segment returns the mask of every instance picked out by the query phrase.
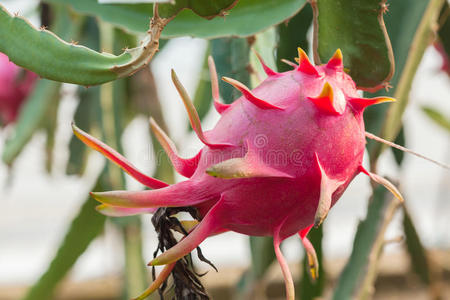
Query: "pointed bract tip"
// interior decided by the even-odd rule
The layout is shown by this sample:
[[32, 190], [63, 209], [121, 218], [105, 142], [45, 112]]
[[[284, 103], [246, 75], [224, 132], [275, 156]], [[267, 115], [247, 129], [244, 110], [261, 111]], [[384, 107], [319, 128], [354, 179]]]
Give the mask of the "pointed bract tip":
[[147, 266], [155, 266], [159, 265], [156, 257], [155, 259], [154, 259], [147, 264]]
[[318, 72], [314, 66], [310, 61], [307, 55], [304, 50], [299, 47], [298, 50], [298, 55], [299, 57], [294, 59], [299, 63], [299, 65], [296, 70], [306, 74], [315, 76], [319, 76]]
[[215, 73], [216, 71], [216, 69], [214, 60], [212, 56], [210, 54], [208, 57], [208, 66], [210, 70], [211, 73], [211, 69], [213, 69]]
[[338, 48], [332, 57], [331, 57], [326, 66], [328, 68], [335, 69], [339, 68], [343, 68], [343, 56], [341, 50]]
[[246, 99], [256, 106], [262, 109], [278, 109], [282, 110], [283, 108], [279, 107], [255, 96], [249, 88], [242, 83], [234, 79], [227, 77], [222, 77], [222, 80], [230, 84], [241, 92]]
[[311, 100], [316, 106], [320, 111], [330, 114], [335, 115], [340, 115], [340, 114], [336, 109], [333, 104], [334, 100], [334, 93], [331, 85], [327, 82], [325, 82], [325, 83], [320, 94], [316, 97], [307, 97], [307, 99]]
[[319, 275], [319, 269], [317, 256], [314, 256], [309, 253], [307, 253], [308, 263], [308, 274], [309, 274], [312, 281], [314, 282], [318, 279]]
[[150, 285], [142, 294], [137, 297], [132, 299], [133, 300], [143, 300], [145, 299], [159, 289], [162, 284], [166, 281], [168, 276], [170, 275], [172, 271], [175, 266], [175, 263], [171, 263], [173, 264], [166, 265], [156, 278]]
[[320, 98], [324, 98], [325, 97], [329, 99], [330, 99], [331, 103], [333, 100], [333, 90], [331, 86], [327, 81], [324, 85], [321, 92], [318, 97]]
[[213, 99], [213, 103], [216, 110], [219, 114], [221, 114], [231, 106], [229, 104], [225, 104], [220, 101], [219, 85], [217, 75], [216, 67], [213, 59], [212, 56], [208, 56], [208, 65], [210, 74], [211, 86], [211, 90]]
[[298, 58], [295, 58], [295, 60], [299, 63], [304, 60], [307, 60], [309, 63], [309, 59], [306, 53], [302, 48], [298, 47]]
[[153, 130], [154, 132], [155, 128], [159, 128], [158, 124], [157, 123], [154, 119], [155, 118], [151, 117], [149, 119], [149, 123], [152, 130]]
[[80, 130], [76, 125], [74, 121], [72, 121], [71, 124], [72, 131], [76, 134], [78, 134], [76, 133], [80, 131]]
[[115, 193], [116, 192], [90, 192], [91, 197], [92, 197], [97, 201], [103, 204], [106, 204], [115, 205], [121, 202], [120, 195], [118, 198]]
[[165, 134], [161, 128], [157, 123], [151, 116], [149, 119], [149, 122], [150, 128], [153, 133], [156, 137], [160, 143], [162, 146], [163, 144], [160, 139], [161, 138], [168, 138]]
[[397, 188], [395, 185], [385, 178], [366, 170], [361, 164], [358, 168], [359, 171], [369, 176], [369, 178], [379, 184], [383, 185], [388, 191], [392, 193], [392, 194], [400, 203], [404, 203], [404, 199], [401, 193]]
[[252, 49], [252, 50], [258, 59], [265, 72], [267, 76], [275, 76], [279, 74], [267, 66], [265, 62], [259, 53], [253, 48]]
[[97, 150], [98, 144], [93, 138], [90, 138], [88, 134], [76, 126], [74, 122], [72, 120], [71, 125], [71, 127], [74, 134], [77, 138], [88, 146], [96, 150]]
[[90, 196], [96, 200], [102, 203], [104, 203], [100, 200], [102, 199], [101, 194], [103, 193], [99, 192], [89, 192]]
[[395, 99], [390, 97], [386, 97], [382, 96], [383, 97], [367, 98], [352, 98], [348, 99], [348, 101], [353, 108], [358, 111], [362, 111], [363, 110], [367, 107], [373, 105], [381, 103], [390, 102], [394, 102], [397, 100]]
[[171, 77], [174, 82], [175, 79], [178, 80], [178, 78], [174, 69], [171, 69]]

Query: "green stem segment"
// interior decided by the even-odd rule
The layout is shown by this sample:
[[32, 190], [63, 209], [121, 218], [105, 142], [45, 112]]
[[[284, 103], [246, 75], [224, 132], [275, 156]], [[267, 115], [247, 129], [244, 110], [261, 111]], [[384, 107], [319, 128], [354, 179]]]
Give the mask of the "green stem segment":
[[123, 234], [125, 250], [125, 291], [126, 293], [125, 298], [130, 299], [141, 292], [146, 288], [147, 276], [145, 265], [143, 258], [142, 244], [141, 223], [140, 219], [137, 217], [133, 217], [126, 225], [123, 229]]
[[[402, 124], [402, 116], [409, 102], [409, 95], [416, 72], [426, 49], [430, 43], [431, 38], [434, 33], [434, 29], [438, 19], [441, 8], [444, 3], [444, 0], [430, 0], [430, 1], [410, 47], [409, 54], [394, 95], [397, 100], [395, 105], [391, 105], [387, 113], [382, 132], [381, 137], [389, 141], [394, 140], [401, 128]], [[383, 144], [378, 144], [370, 156], [373, 157], [378, 157], [386, 146]]]
[[313, 9], [314, 17], [313, 21], [314, 27], [314, 36], [313, 40], [314, 60], [317, 65], [327, 61], [339, 47], [344, 54], [344, 65], [349, 71], [350, 75], [360, 90], [375, 91], [387, 85], [394, 73], [394, 59], [391, 45], [384, 22], [383, 16], [386, 11], [386, 0], [309, 0]]
[[[146, 279], [147, 278], [144, 266], [144, 262], [142, 252], [141, 223], [139, 217], [130, 217], [122, 226], [122, 230], [125, 253], [125, 286], [124, 295], [125, 299], [129, 299], [145, 289]], [[105, 142], [116, 149], [120, 149], [120, 133], [115, 126], [120, 123], [120, 119], [114, 99], [114, 85], [119, 84], [119, 82], [103, 84], [100, 88], [100, 102], [102, 110], [102, 124]], [[114, 26], [104, 22], [99, 22], [101, 47], [109, 52], [113, 52], [114, 48]], [[113, 189], [121, 189], [125, 188], [125, 183], [124, 178], [119, 168], [108, 168], [108, 172], [109, 180]]]
[[374, 290], [373, 286], [377, 273], [377, 264], [384, 245], [384, 235], [388, 226], [396, 211], [400, 206], [402, 202], [391, 196], [386, 196], [386, 192], [383, 187], [379, 186], [373, 190], [375, 191], [369, 204], [366, 219], [359, 224], [357, 230], [354, 241], [353, 250], [348, 262], [340, 276], [333, 295], [333, 300], [348, 299], [370, 299]]
[[[115, 122], [117, 121], [115, 118], [113, 94], [113, 83], [102, 84], [100, 88], [100, 101], [102, 112], [102, 124], [105, 142], [113, 148], [118, 149], [118, 138], [115, 129]], [[100, 32], [100, 41], [101, 47], [107, 51], [113, 51], [114, 45], [114, 28], [110, 25], [101, 21], [99, 24]], [[123, 188], [124, 184], [119, 168], [109, 168], [109, 175], [112, 187]]]
[[164, 27], [171, 19], [160, 18], [156, 10], [150, 24], [150, 28], [139, 47], [125, 50], [121, 55], [117, 56], [106, 53], [100, 53], [83, 46], [78, 46], [76, 42], [67, 43], [51, 32], [43, 28], [37, 29], [24, 18], [10, 14], [0, 3], [0, 52], [4, 53], [15, 63], [38, 74], [42, 77], [57, 81], [89, 86], [107, 82], [130, 75], [147, 65], [159, 48], [159, 38]]

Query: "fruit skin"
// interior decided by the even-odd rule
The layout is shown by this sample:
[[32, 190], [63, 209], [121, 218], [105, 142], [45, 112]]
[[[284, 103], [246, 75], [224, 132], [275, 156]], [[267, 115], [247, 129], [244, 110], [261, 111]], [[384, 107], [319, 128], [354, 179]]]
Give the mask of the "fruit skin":
[[435, 42], [433, 45], [438, 52], [442, 59], [442, 63], [440, 69], [440, 70], [446, 72], [450, 77], [450, 60], [444, 47], [441, 42]]
[[31, 91], [38, 76], [34, 73], [20, 67], [9, 61], [9, 58], [4, 54], [0, 52], [0, 123], [7, 124], [14, 122], [16, 119], [21, 106], [28, 95]]
[[366, 106], [394, 99], [383, 97], [369, 99], [359, 98], [354, 81], [343, 70], [342, 55], [339, 49], [326, 65], [313, 66], [304, 52], [299, 48], [298, 66], [292, 71], [277, 73], [269, 69], [260, 58], [268, 77], [256, 89], [250, 90], [242, 84], [230, 78], [222, 78], [242, 92], [243, 96], [230, 105], [220, 103], [214, 64], [210, 58], [210, 66], [214, 104], [221, 117], [212, 131], [203, 132], [196, 112], [187, 94], [173, 71], [172, 78], [188, 112], [192, 127], [205, 145], [198, 155], [191, 159], [183, 159], [178, 156], [174, 145], [152, 119], [150, 125], [178, 171], [191, 179], [170, 186], [140, 173], [118, 153], [74, 126], [74, 132], [80, 139], [118, 164], [141, 182], [154, 189], [140, 192], [120, 191], [92, 193], [93, 197], [102, 203], [98, 210], [111, 216], [118, 216], [149, 212], [159, 207], [170, 206], [192, 206], [197, 208], [203, 218], [199, 224], [178, 244], [151, 261], [150, 265], [171, 264], [197, 247], [206, 237], [229, 230], [249, 235], [274, 236], [274, 248], [285, 278], [287, 299], [295, 299], [291, 275], [278, 245], [289, 236], [298, 233], [304, 245], [311, 263], [311, 273], [317, 277], [317, 261], [314, 249], [306, 236], [313, 225], [319, 225], [356, 175], [361, 171], [370, 174], [361, 167], [365, 146], [365, 132], [362, 112]]

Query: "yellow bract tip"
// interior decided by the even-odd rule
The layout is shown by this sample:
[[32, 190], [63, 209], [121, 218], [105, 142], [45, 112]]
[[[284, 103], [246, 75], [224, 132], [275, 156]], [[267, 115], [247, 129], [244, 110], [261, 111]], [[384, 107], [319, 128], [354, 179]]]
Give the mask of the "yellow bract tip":
[[298, 58], [295, 58], [295, 60], [299, 63], [300, 63], [304, 60], [306, 59], [309, 63], [309, 59], [306, 53], [302, 48], [298, 47]]
[[321, 98], [326, 97], [330, 99], [332, 102], [333, 98], [333, 90], [331, 85], [327, 82], [325, 82], [325, 83], [320, 94], [317, 98]]
[[343, 57], [342, 52], [340, 48], [338, 48], [334, 54], [331, 58], [331, 59], [335, 59], [340, 60], [342, 61]]
[[343, 67], [343, 56], [341, 50], [338, 48], [333, 55], [329, 60], [327, 64], [327, 67], [332, 69], [341, 68]]
[[377, 103], [390, 102], [396, 102], [396, 99], [395, 98], [387, 97], [381, 97], [377, 98]]

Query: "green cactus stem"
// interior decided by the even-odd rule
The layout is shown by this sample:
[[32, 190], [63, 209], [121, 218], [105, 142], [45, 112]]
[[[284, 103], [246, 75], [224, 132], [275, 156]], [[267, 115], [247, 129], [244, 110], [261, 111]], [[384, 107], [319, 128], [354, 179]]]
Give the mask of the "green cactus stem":
[[44, 28], [36, 28], [25, 19], [15, 14], [10, 14], [0, 3], [0, 52], [6, 53], [13, 62], [38, 74], [42, 77], [56, 81], [71, 83], [88, 86], [100, 84], [131, 75], [148, 64], [158, 50], [159, 44], [159, 38], [164, 27], [173, 18], [161, 18], [157, 11], [157, 5], [155, 5], [155, 11], [150, 23], [150, 28], [139, 46], [132, 49], [126, 49], [122, 54], [117, 56], [107, 53], [100, 53], [83, 46], [76, 45], [76, 42], [67, 43], [54, 34]]
[[363, 0], [359, 1], [345, 0], [309, 0], [313, 9], [314, 17], [314, 39], [313, 43], [315, 64], [319, 64], [327, 59], [334, 53], [335, 49], [339, 48], [347, 55], [344, 67], [348, 69], [350, 74], [360, 90], [361, 89], [372, 92], [386, 86], [394, 73], [394, 56], [383, 18], [384, 13], [388, 13], [386, 0]]

